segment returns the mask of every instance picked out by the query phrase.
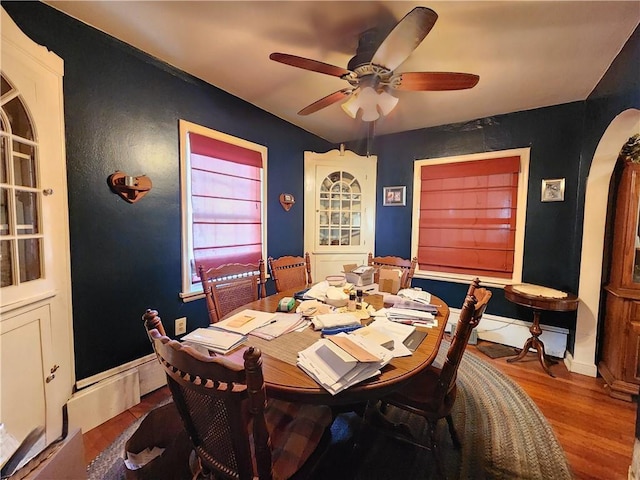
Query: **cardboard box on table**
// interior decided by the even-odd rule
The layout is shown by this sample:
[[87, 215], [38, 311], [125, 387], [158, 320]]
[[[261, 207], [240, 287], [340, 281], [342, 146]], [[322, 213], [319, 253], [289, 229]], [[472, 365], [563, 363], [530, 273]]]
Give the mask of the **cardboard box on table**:
[[355, 264], [345, 264], [343, 267], [343, 273], [345, 274], [345, 278], [347, 282], [352, 284], [356, 287], [360, 287], [372, 284], [374, 279], [373, 280], [374, 272], [374, 268], [364, 265], [358, 266]]
[[397, 294], [400, 289], [402, 276], [403, 274], [402, 270], [395, 268], [389, 268], [381, 267], [378, 272], [378, 287], [380, 292], [387, 292], [393, 294]]

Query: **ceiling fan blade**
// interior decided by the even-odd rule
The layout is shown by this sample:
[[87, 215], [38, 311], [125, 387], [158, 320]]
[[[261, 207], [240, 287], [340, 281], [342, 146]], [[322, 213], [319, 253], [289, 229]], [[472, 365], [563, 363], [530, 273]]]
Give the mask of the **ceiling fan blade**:
[[455, 90], [468, 89], [473, 87], [479, 82], [479, 76], [474, 74], [447, 72], [404, 72], [393, 77], [391, 81], [392, 87], [398, 90], [413, 91], [432, 91]]
[[304, 108], [298, 112], [298, 115], [308, 115], [316, 112], [337, 102], [346, 98], [351, 95], [354, 89], [350, 88], [345, 88], [322, 98]]
[[437, 20], [438, 16], [433, 10], [425, 7], [416, 7], [403, 17], [382, 42], [376, 51], [372, 58], [371, 63], [384, 67], [392, 71], [405, 61], [423, 40], [432, 28]]
[[343, 68], [318, 61], [293, 55], [275, 52], [268, 57], [272, 60], [292, 66], [307, 70], [338, 77], [342, 77], [351, 73], [349, 70]]

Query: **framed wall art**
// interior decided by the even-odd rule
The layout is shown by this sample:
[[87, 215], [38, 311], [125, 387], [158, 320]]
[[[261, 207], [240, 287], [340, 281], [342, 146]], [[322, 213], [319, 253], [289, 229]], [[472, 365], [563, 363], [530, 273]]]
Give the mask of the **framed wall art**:
[[543, 179], [541, 187], [541, 202], [551, 202], [564, 201], [565, 183], [565, 178], [560, 178], [558, 179]]
[[406, 206], [406, 186], [390, 186], [388, 187], [383, 187], [383, 206]]

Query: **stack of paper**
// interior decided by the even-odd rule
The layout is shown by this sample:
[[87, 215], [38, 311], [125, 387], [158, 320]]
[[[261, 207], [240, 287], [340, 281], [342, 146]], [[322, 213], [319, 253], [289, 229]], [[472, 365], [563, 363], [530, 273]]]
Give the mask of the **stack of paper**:
[[[379, 317], [367, 326], [351, 333], [355, 336], [360, 335], [367, 336], [374, 341], [389, 349], [394, 357], [410, 356], [412, 352], [404, 343], [407, 338], [416, 330], [415, 326], [393, 322], [384, 317]], [[391, 345], [387, 347], [388, 341], [382, 343], [379, 338], [391, 340]]]
[[412, 325], [417, 325], [429, 327], [437, 326], [437, 320], [432, 313], [417, 310], [392, 307], [387, 310], [387, 318], [392, 321], [403, 323], [408, 323]]
[[225, 320], [216, 323], [214, 327], [245, 335], [257, 328], [264, 326], [273, 320], [275, 313], [246, 309]]
[[269, 340], [276, 338], [282, 335], [298, 329], [302, 327], [306, 327], [309, 323], [303, 317], [301, 313], [277, 313], [270, 322], [263, 326], [251, 331], [250, 335]]
[[212, 327], [207, 328], [198, 328], [181, 338], [185, 342], [203, 346], [217, 353], [223, 354], [227, 353], [246, 340], [246, 336], [241, 334], [223, 330]]
[[324, 328], [342, 327], [347, 326], [360, 325], [361, 323], [358, 318], [350, 313], [329, 313], [317, 315], [312, 319], [313, 328], [316, 330], [320, 330]]
[[365, 338], [342, 333], [319, 340], [304, 350], [298, 353], [298, 366], [329, 392], [334, 395], [347, 388], [373, 376], [380, 374], [380, 369], [389, 363], [393, 356], [389, 350]]

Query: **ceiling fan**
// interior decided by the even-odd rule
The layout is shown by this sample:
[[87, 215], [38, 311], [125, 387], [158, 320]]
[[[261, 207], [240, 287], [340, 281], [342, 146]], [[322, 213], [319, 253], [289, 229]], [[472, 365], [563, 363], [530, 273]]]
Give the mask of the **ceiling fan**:
[[436, 91], [470, 89], [479, 82], [479, 75], [450, 72], [411, 72], [395, 73], [395, 69], [401, 65], [420, 44], [433, 27], [438, 17], [434, 11], [425, 7], [416, 7], [403, 17], [384, 39], [380, 40], [377, 29], [370, 29], [361, 34], [355, 56], [350, 59], [346, 69], [311, 59], [283, 53], [272, 53], [269, 59], [303, 69], [338, 77], [347, 81], [351, 86], [330, 94], [310, 104], [298, 112], [299, 115], [309, 115], [340, 101], [349, 98], [341, 106], [350, 117], [356, 118], [358, 111], [362, 110], [362, 121], [375, 121], [381, 115], [387, 115], [397, 104], [398, 98], [390, 94], [393, 90], [410, 91]]

